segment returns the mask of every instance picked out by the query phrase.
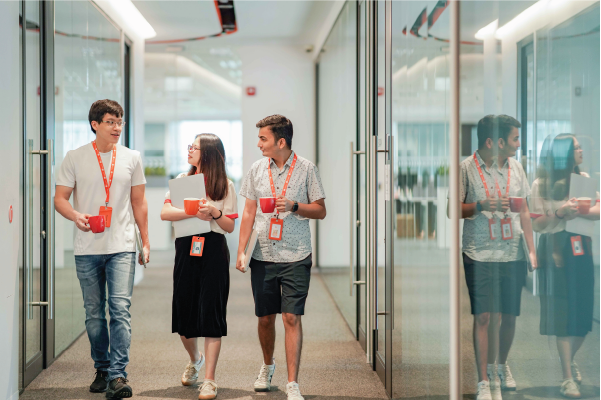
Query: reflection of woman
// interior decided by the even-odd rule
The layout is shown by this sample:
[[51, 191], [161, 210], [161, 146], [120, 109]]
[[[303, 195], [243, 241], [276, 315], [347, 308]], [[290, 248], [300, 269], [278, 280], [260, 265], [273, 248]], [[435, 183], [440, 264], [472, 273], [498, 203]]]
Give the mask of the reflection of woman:
[[[589, 177], [577, 167], [583, 162], [582, 150], [576, 138], [569, 134], [563, 134], [554, 138], [548, 137], [544, 144], [540, 159], [540, 167], [537, 178], [532, 186], [532, 214], [541, 214], [533, 222], [534, 230], [541, 233], [538, 249], [539, 268], [537, 272], [541, 303], [540, 331], [542, 335], [555, 336], [563, 374], [563, 382], [560, 390], [563, 397], [580, 398], [579, 385], [582, 379], [577, 365], [574, 361], [574, 356], [582, 345], [585, 337], [592, 329], [594, 297], [594, 269], [590, 237], [566, 232], [566, 221], [578, 218], [599, 219], [599, 203], [589, 209], [588, 214], [580, 214], [578, 210], [578, 200], [569, 197], [570, 179], [572, 173]], [[578, 246], [579, 240], [583, 251]]]
[[227, 179], [225, 167], [225, 152], [221, 140], [214, 134], [202, 134], [197, 136], [192, 146], [188, 146], [188, 163], [192, 165], [188, 173], [182, 173], [177, 178], [198, 173], [204, 173], [207, 198], [206, 204], [201, 204], [195, 217], [188, 215], [182, 210], [172, 206], [168, 191], [161, 215], [162, 220], [177, 221], [189, 218], [197, 218], [210, 222], [211, 232], [197, 235], [204, 238], [204, 248], [200, 257], [191, 255], [193, 236], [176, 238], [175, 245], [174, 289], [172, 307], [172, 331], [178, 333], [185, 348], [189, 354], [190, 360], [182, 376], [182, 384], [186, 386], [194, 384], [205, 361], [205, 356], [198, 351], [197, 337], [205, 337], [206, 368], [204, 381], [200, 388], [199, 399], [212, 399], [216, 397], [218, 388], [215, 382], [215, 371], [221, 345], [221, 337], [227, 335], [226, 312], [230, 284], [229, 269], [230, 255], [224, 234], [234, 231], [234, 220], [237, 216], [237, 201], [233, 183]]

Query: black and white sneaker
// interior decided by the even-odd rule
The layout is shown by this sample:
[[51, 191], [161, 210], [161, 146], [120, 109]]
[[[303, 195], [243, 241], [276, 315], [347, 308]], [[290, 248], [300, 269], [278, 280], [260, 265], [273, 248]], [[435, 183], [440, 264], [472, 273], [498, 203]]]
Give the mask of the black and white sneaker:
[[108, 381], [107, 383], [106, 379], [108, 375], [108, 371], [105, 371], [97, 370], [95, 374], [95, 378], [93, 382], [90, 386], [89, 391], [95, 393], [101, 393], [106, 391], [108, 386]]
[[122, 377], [117, 377], [119, 378], [114, 379], [109, 382], [108, 388], [106, 392], [106, 399], [113, 399], [128, 398], [132, 397], [132, 391], [131, 387], [127, 384], [128, 380]]

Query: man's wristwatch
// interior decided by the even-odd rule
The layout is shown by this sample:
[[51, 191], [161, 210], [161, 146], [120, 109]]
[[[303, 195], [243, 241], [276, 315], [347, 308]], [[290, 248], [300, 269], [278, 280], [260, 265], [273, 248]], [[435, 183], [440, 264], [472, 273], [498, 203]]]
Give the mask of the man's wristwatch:
[[482, 208], [483, 209], [481, 204], [480, 201], [477, 201], [476, 204], [476, 208], [478, 212], [482, 212]]
[[299, 206], [297, 201], [294, 201], [294, 203], [291, 211], [294, 212], [296, 212], [297, 211]]

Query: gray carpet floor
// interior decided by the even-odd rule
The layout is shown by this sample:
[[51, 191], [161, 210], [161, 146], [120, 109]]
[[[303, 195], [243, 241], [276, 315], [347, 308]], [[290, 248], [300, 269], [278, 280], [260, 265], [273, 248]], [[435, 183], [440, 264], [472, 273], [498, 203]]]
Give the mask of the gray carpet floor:
[[[318, 272], [314, 273], [303, 323], [305, 338], [299, 380], [302, 392], [306, 399], [383, 399], [387, 397], [380, 380], [365, 361], [365, 355], [337, 308]], [[135, 399], [197, 399], [197, 387], [182, 387], [180, 377], [189, 359], [177, 335], [171, 333], [172, 267], [156, 267], [146, 269], [144, 279], [134, 290], [132, 311], [132, 329], [131, 360], [127, 369]], [[278, 319], [275, 357], [277, 366], [273, 381], [276, 388], [270, 393], [258, 394], [251, 389], [261, 365], [262, 357], [257, 335], [249, 275], [231, 269], [231, 288], [228, 309], [228, 336], [224, 338], [216, 376], [219, 387], [218, 399], [285, 399], [286, 373], [282, 322]], [[85, 333], [47, 369], [42, 372], [25, 390], [21, 396], [21, 400], [38, 399], [104, 399], [104, 394], [89, 393], [88, 388], [95, 372], [90, 356], [90, 345]]]

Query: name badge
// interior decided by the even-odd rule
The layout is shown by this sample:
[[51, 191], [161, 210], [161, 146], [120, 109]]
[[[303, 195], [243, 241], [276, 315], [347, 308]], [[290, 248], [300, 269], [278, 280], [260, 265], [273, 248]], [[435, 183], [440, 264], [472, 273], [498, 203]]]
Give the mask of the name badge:
[[203, 252], [205, 239], [206, 238], [202, 237], [194, 236], [192, 239], [192, 243], [190, 252], [190, 256], [194, 256], [201, 257]]
[[112, 207], [101, 206], [98, 214], [104, 216], [105, 222], [105, 227], [110, 227], [111, 223], [112, 209]]
[[509, 240], [513, 239], [512, 225], [511, 220], [510, 218], [506, 218], [501, 220], [501, 225], [502, 239], [505, 240]]
[[577, 235], [579, 236], [575, 236], [571, 237], [571, 242], [574, 256], [579, 256], [584, 255], [584, 251], [581, 236]]
[[495, 218], [494, 217], [490, 219], [489, 220], [489, 228], [490, 236], [491, 240], [495, 240], [500, 236], [499, 227], [497, 223]]
[[279, 241], [282, 239], [283, 221], [282, 219], [276, 218], [271, 218], [271, 222], [269, 228], [269, 239], [273, 240], [277, 240]]

